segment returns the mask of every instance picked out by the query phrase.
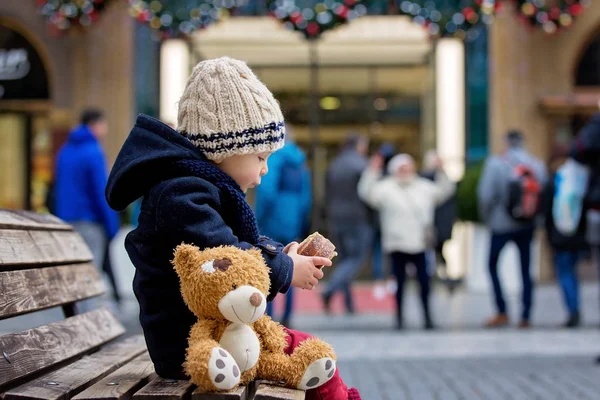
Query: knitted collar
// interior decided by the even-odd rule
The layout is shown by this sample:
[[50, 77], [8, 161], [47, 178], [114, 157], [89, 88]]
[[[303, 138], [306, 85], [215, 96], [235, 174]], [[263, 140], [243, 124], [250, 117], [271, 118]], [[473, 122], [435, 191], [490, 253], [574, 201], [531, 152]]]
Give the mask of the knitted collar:
[[176, 169], [203, 179], [213, 184], [220, 190], [222, 197], [222, 207], [228, 211], [220, 214], [227, 224], [240, 241], [244, 241], [254, 245], [259, 242], [259, 231], [254, 212], [246, 200], [246, 196], [238, 184], [227, 174], [210, 162], [206, 160], [187, 159], [174, 162]]

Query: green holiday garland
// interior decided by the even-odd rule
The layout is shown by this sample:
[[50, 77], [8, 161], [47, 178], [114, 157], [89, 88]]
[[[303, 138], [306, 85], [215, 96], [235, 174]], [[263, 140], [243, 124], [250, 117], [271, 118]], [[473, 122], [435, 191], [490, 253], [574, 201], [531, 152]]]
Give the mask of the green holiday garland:
[[160, 34], [161, 38], [167, 38], [190, 34], [196, 30], [204, 28], [217, 21], [229, 16], [231, 11], [237, 7], [246, 4], [248, 0], [127, 0], [130, 6], [130, 14], [139, 21], [148, 25]]
[[472, 28], [479, 26], [489, 24], [493, 22], [495, 12], [501, 7], [501, 2], [494, 0], [475, 0], [461, 1], [460, 4], [451, 4], [448, 2], [442, 5], [437, 2], [429, 0], [395, 0], [389, 12], [411, 17], [414, 22], [426, 28], [429, 34], [435, 37], [446, 37], [473, 38], [477, 35], [477, 31]]
[[307, 39], [313, 39], [317, 38], [324, 32], [332, 29], [351, 20], [363, 15], [367, 13], [366, 0], [324, 0], [318, 3], [310, 0], [269, 0], [267, 4], [271, 15], [283, 22], [284, 26], [291, 30], [301, 31]]
[[[388, 14], [407, 15], [416, 23], [424, 27], [433, 36], [454, 36], [464, 38], [474, 37], [477, 33], [475, 27], [491, 23], [495, 13], [506, 0], [445, 0], [443, 4], [434, 0], [389, 0]], [[160, 38], [188, 35], [234, 13], [238, 7], [246, 5], [250, 0], [120, 0], [129, 3], [131, 16], [153, 28]], [[287, 28], [302, 32], [307, 39], [318, 38], [322, 33], [367, 13], [368, 6], [375, 0], [299, 0], [266, 0], [269, 13], [282, 22]], [[576, 18], [592, 0], [510, 0], [515, 2], [516, 16], [530, 28], [540, 28], [549, 34], [571, 26]], [[86, 27], [97, 21], [108, 3], [116, 0], [35, 0], [36, 5], [54, 31], [63, 33], [74, 27]]]
[[559, 30], [570, 27], [573, 23], [574, 19], [582, 13], [585, 7], [589, 6], [592, 0], [516, 0], [515, 9], [518, 18], [527, 26], [533, 28], [541, 28], [548, 33], [553, 33]]
[[105, 9], [106, 4], [112, 0], [35, 0], [36, 4], [41, 13], [46, 19], [51, 28], [57, 32], [64, 32], [74, 27], [87, 27], [99, 19], [101, 12]]

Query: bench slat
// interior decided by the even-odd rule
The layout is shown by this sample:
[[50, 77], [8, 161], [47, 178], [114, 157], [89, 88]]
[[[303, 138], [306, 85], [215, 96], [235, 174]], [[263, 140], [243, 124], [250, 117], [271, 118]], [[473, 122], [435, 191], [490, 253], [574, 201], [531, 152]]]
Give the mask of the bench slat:
[[79, 234], [73, 231], [27, 231], [0, 229], [0, 271], [16, 269], [10, 266], [40, 266], [40, 264], [62, 264], [92, 261], [92, 254]]
[[14, 316], [41, 310], [51, 307], [65, 304], [79, 300], [100, 295], [105, 291], [104, 282], [98, 270], [93, 264], [87, 263], [38, 269], [34, 269], [0, 272], [0, 320]]
[[66, 366], [13, 389], [4, 394], [4, 400], [42, 399], [47, 400], [67, 400], [92, 385], [146, 350], [145, 342], [142, 335], [137, 335], [110, 345], [95, 353]]
[[163, 399], [176, 400], [189, 398], [191, 393], [196, 386], [188, 381], [168, 379], [157, 377], [134, 395], [134, 400], [146, 400]]
[[39, 214], [31, 211], [19, 210], [14, 210], [0, 209], [0, 228], [5, 229], [43, 230], [72, 230], [72, 227], [53, 215], [49, 214]]
[[73, 398], [74, 400], [111, 399], [118, 399], [129, 398], [140, 388], [146, 384], [155, 377], [154, 368], [148, 353], [146, 352], [125, 365], [82, 392]]
[[213, 393], [204, 393], [197, 389], [193, 392], [192, 396], [192, 400], [249, 400], [249, 391], [247, 386], [241, 386], [237, 388], [230, 391], [225, 392]]
[[67, 360], [87, 352], [123, 334], [125, 330], [118, 320], [107, 309], [100, 309], [27, 331], [0, 336], [0, 392], [4, 385], [56, 364]]
[[261, 383], [258, 387], [255, 395], [254, 400], [305, 400], [305, 392], [301, 390], [293, 389], [286, 388], [279, 386], [263, 383]]

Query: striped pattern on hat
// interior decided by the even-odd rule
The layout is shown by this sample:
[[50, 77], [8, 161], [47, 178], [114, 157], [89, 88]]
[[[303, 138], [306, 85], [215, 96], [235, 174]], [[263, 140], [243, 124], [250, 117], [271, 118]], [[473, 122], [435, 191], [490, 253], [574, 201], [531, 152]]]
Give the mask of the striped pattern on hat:
[[225, 158], [230, 156], [275, 151], [284, 146], [285, 129], [284, 120], [279, 105], [271, 93], [244, 62], [227, 57], [203, 61], [194, 68], [179, 103], [178, 120], [178, 130], [211, 160]]

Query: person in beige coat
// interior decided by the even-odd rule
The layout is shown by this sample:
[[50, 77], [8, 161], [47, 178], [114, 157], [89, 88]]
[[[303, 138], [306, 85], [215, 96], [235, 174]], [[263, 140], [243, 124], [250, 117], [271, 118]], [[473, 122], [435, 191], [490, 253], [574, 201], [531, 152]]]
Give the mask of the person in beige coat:
[[362, 175], [358, 185], [359, 196], [368, 204], [379, 211], [381, 223], [383, 253], [390, 254], [392, 269], [398, 283], [398, 289], [396, 293], [397, 309], [397, 328], [402, 329], [403, 325], [402, 310], [403, 286], [406, 275], [406, 264], [411, 263], [415, 266], [421, 289], [421, 299], [426, 329], [434, 329], [429, 308], [429, 294], [430, 290], [425, 251], [433, 248], [432, 237], [435, 207], [442, 203], [454, 193], [455, 186], [444, 173], [439, 158], [437, 162], [437, 172], [433, 182], [417, 175], [414, 159], [409, 154], [399, 154], [390, 160], [388, 166], [389, 176], [381, 179], [383, 160], [376, 155], [372, 158], [369, 166]]

